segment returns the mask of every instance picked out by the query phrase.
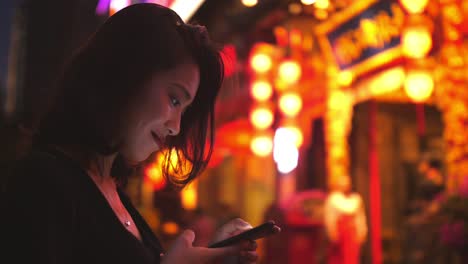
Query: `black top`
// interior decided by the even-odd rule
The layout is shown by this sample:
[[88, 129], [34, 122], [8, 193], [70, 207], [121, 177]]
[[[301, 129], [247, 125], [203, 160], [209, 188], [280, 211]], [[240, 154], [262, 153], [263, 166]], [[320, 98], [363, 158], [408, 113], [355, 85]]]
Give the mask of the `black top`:
[[[120, 263], [147, 264], [160, 263], [160, 255], [163, 251], [160, 243], [142, 217], [132, 205], [128, 197], [119, 189], [119, 194], [123, 204], [131, 215], [140, 232], [143, 242], [140, 241], [122, 225], [107, 201], [93, 181], [83, 169], [75, 162], [59, 152], [51, 150], [36, 150], [19, 162], [8, 182], [6, 192], [6, 197], [2, 198], [5, 206], [0, 218], [2, 232], [0, 239], [5, 241], [1, 243], [4, 253], [0, 254], [0, 263], [49, 263], [53, 264], [78, 263]], [[6, 255], [8, 261], [2, 262]]]

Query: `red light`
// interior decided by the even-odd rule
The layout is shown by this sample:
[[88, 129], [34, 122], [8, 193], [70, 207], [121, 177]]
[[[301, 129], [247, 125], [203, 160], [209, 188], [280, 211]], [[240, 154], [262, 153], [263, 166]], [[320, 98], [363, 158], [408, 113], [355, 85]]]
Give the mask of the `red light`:
[[164, 188], [166, 184], [166, 182], [162, 174], [162, 172], [161, 167], [156, 164], [152, 164], [152, 165], [148, 167], [145, 171], [146, 177], [152, 184], [155, 191], [160, 190]]
[[233, 75], [235, 73], [236, 69], [237, 61], [237, 57], [236, 50], [234, 45], [229, 44], [229, 45], [224, 46], [224, 47], [221, 53], [221, 57], [223, 61], [224, 65], [224, 73], [225, 77], [229, 77]]

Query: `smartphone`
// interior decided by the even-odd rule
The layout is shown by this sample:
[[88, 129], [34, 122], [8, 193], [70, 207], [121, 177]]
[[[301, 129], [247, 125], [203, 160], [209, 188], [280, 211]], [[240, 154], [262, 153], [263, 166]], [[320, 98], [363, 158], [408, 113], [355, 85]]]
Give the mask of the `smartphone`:
[[215, 243], [209, 246], [209, 248], [217, 248], [224, 247], [236, 244], [242, 241], [249, 240], [256, 240], [274, 234], [278, 233], [280, 230], [279, 226], [276, 225], [274, 221], [268, 221], [254, 228], [245, 231], [239, 234], [221, 241]]

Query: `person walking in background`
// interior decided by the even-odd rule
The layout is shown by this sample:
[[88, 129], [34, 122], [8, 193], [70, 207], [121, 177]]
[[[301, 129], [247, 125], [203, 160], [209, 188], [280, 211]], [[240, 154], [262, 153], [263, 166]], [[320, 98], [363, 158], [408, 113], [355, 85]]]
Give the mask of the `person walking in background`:
[[351, 191], [351, 181], [349, 176], [343, 176], [331, 182], [331, 190], [325, 201], [324, 208], [324, 220], [327, 236], [329, 240], [328, 261], [329, 264], [355, 264], [360, 263], [360, 253], [362, 244], [365, 242], [367, 235], [367, 225], [364, 204], [360, 195]]

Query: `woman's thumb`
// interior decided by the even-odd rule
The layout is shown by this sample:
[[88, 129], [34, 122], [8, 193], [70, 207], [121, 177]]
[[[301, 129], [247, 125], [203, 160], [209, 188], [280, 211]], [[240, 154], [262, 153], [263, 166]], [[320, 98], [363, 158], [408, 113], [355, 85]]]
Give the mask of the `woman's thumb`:
[[179, 245], [183, 245], [185, 247], [192, 247], [193, 243], [195, 239], [195, 234], [192, 230], [186, 229], [188, 230], [184, 230], [181, 235], [180, 234], [176, 241], [176, 245], [181, 246]]

